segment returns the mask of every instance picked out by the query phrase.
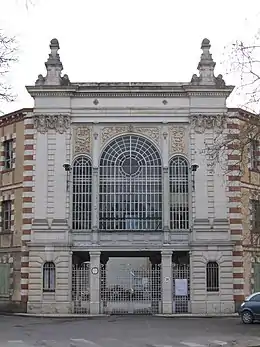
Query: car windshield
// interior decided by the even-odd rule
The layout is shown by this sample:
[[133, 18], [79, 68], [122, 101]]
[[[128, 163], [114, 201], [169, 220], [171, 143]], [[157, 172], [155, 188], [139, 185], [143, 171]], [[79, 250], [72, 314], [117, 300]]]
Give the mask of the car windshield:
[[245, 298], [245, 301], [250, 301], [251, 298], [258, 294], [260, 294], [260, 293], [254, 293], [249, 296]]

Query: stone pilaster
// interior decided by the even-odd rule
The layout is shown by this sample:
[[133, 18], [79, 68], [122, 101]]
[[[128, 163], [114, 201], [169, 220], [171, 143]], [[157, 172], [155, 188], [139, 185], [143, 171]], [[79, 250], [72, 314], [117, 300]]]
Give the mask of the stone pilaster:
[[98, 243], [98, 235], [99, 215], [99, 208], [98, 204], [99, 198], [98, 196], [99, 192], [99, 171], [98, 169], [99, 165], [100, 143], [99, 129], [98, 125], [94, 125], [93, 127], [92, 138], [92, 154], [93, 162], [92, 183], [92, 227], [93, 235], [92, 235], [94, 243]]
[[90, 253], [89, 251], [90, 257], [90, 314], [99, 314], [100, 310], [100, 256], [101, 252], [99, 251], [91, 251]]
[[162, 152], [163, 174], [163, 193], [164, 191], [163, 198], [163, 213], [162, 217], [163, 221], [164, 239], [164, 243], [169, 243], [169, 235], [170, 215], [169, 208], [170, 204], [169, 191], [169, 166], [168, 168], [169, 162], [169, 138], [168, 127], [167, 125], [163, 125], [162, 130]]
[[163, 314], [171, 314], [172, 312], [172, 251], [162, 251], [161, 255], [162, 275], [162, 310]]

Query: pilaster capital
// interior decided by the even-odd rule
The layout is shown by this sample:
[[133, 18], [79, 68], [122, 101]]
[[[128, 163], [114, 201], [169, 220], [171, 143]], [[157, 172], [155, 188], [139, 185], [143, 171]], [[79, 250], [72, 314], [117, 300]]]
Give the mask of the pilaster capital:
[[90, 258], [91, 257], [100, 257], [101, 253], [101, 251], [89, 251]]
[[48, 130], [54, 130], [59, 133], [62, 134], [68, 130], [70, 126], [71, 120], [70, 115], [68, 114], [34, 114], [33, 119], [36, 130], [42, 134], [44, 134], [48, 132]]
[[161, 256], [164, 257], [172, 257], [173, 251], [171, 250], [162, 250], [161, 252]]

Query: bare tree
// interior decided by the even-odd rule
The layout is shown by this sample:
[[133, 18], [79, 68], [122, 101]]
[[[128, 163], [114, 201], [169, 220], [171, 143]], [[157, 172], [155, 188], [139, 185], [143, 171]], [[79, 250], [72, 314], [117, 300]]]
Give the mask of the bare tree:
[[[15, 96], [12, 92], [12, 88], [7, 82], [7, 75], [11, 68], [13, 64], [18, 60], [17, 51], [17, 43], [15, 37], [10, 37], [4, 33], [3, 29], [0, 28], [0, 101], [9, 102], [15, 100]], [[21, 1], [24, 6], [28, 9], [32, 5], [34, 5], [35, 0], [16, 0], [17, 2]]]
[[16, 41], [14, 37], [9, 37], [4, 34], [2, 30], [0, 30], [0, 100], [3, 101], [13, 101], [15, 96], [12, 93], [11, 87], [6, 83], [6, 75], [10, 70], [11, 66], [17, 59], [16, 53], [17, 51]]

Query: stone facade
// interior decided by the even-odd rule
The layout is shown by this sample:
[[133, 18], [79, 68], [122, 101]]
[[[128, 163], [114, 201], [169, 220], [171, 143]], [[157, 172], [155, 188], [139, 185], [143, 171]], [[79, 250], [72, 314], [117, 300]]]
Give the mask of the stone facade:
[[[26, 123], [25, 175], [26, 179], [23, 192], [23, 201], [27, 203], [23, 229], [22, 294], [27, 303], [27, 312], [44, 313], [61, 313], [72, 312], [72, 259], [75, 254], [89, 253], [90, 272], [90, 313], [100, 313], [100, 274], [92, 269], [99, 268], [103, 256], [108, 253], [123, 252], [127, 258], [128, 252], [156, 252], [160, 254], [162, 271], [162, 313], [173, 313], [173, 279], [172, 270], [174, 253], [189, 253], [190, 273], [190, 312], [195, 313], [234, 313], [235, 302], [240, 300], [242, 294], [240, 273], [241, 269], [241, 216], [234, 206], [234, 198], [239, 199], [239, 194], [235, 179], [225, 174], [228, 163], [232, 159], [231, 154], [225, 158], [224, 164], [215, 161], [206, 149], [213, 146], [216, 135], [230, 130], [226, 104], [226, 99], [233, 90], [233, 86], [226, 86], [221, 76], [214, 77], [214, 62], [209, 51], [211, 45], [206, 38], [202, 43], [202, 55], [198, 66], [199, 76], [193, 75], [191, 82], [183, 83], [71, 83], [67, 75], [61, 76], [62, 66], [58, 53], [59, 45], [55, 38], [51, 43], [51, 53], [46, 64], [47, 76], [39, 75], [35, 85], [26, 88], [35, 101], [33, 118]], [[100, 228], [99, 193], [100, 158], [104, 150], [116, 139], [125, 135], [137, 136], [147, 139], [160, 156], [162, 165], [163, 206], [162, 227], [157, 230], [137, 231], [111, 231]], [[180, 156], [189, 162], [189, 230], [173, 231], [171, 225], [169, 183], [169, 161], [175, 156]], [[87, 230], [73, 230], [72, 207], [73, 162], [83, 154], [92, 164], [92, 184], [91, 227]], [[56, 264], [55, 291], [48, 293], [42, 291], [42, 269], [46, 262]], [[207, 290], [206, 267], [209, 262], [217, 262], [219, 269], [219, 289], [213, 293]]]

